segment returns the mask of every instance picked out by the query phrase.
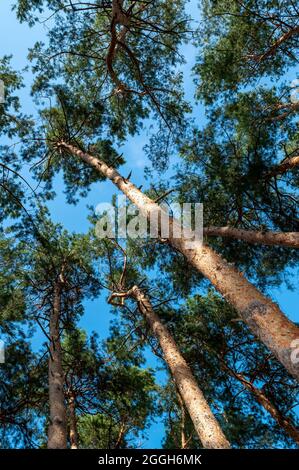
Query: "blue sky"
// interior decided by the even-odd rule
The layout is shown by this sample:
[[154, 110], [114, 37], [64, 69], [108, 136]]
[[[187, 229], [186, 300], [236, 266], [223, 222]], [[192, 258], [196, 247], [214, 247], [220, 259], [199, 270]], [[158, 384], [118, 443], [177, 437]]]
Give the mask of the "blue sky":
[[[21, 70], [28, 64], [27, 59], [28, 49], [38, 40], [45, 38], [47, 31], [46, 25], [38, 24], [31, 29], [25, 24], [19, 24], [11, 10], [11, 0], [0, 0], [0, 16], [1, 20], [0, 35], [0, 56], [13, 54], [12, 64], [14, 68]], [[54, 184], [57, 196], [49, 205], [53, 221], [62, 223], [69, 231], [84, 232], [88, 228], [87, 215], [87, 205], [95, 207], [99, 202], [109, 202], [116, 191], [110, 181], [93, 185], [92, 189], [87, 198], [82, 200], [75, 206], [67, 205], [63, 192], [63, 182], [59, 176]], [[144, 179], [144, 167], [149, 163], [143, 151], [143, 147], [147, 141], [147, 131], [145, 130], [141, 135], [128, 140], [122, 151], [126, 159], [126, 164], [122, 168], [122, 172], [125, 176], [132, 169], [132, 181], [138, 185], [142, 184], [146, 187], [147, 183]], [[101, 297], [95, 301], [85, 303], [85, 315], [80, 324], [89, 332], [96, 330], [102, 339], [107, 336], [111, 319], [110, 309], [107, 305], [105, 299], [105, 292]], [[271, 294], [272, 298], [279, 303], [283, 310], [292, 320], [299, 321], [299, 296], [298, 291], [289, 291], [284, 284], [280, 289], [272, 289]], [[190, 77], [191, 69], [195, 59], [195, 53], [193, 47], [189, 45], [183, 47], [183, 52], [187, 60], [184, 70], [185, 74], [186, 94], [188, 98], [192, 98], [194, 86]], [[20, 96], [25, 113], [34, 114], [36, 110], [30, 94], [30, 85], [32, 81], [32, 77], [29, 71], [24, 73], [25, 89], [21, 91]], [[159, 447], [162, 435], [162, 425], [158, 423], [150, 428], [148, 441], [144, 443], [144, 447]], [[189, 7], [194, 18], [200, 18], [196, 6], [197, 0], [191, 0]], [[197, 120], [202, 124], [205, 119], [202, 109], [197, 107], [194, 114]], [[147, 355], [149, 365], [156, 365], [156, 360], [149, 351]], [[41, 335], [36, 335], [36, 345], [40, 344], [43, 339]], [[297, 78], [290, 75], [290, 79]]]

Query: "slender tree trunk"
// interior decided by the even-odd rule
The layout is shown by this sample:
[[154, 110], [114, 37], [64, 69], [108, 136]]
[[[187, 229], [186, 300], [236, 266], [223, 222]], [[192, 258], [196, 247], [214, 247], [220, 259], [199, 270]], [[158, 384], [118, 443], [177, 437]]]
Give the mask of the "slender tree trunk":
[[234, 371], [222, 360], [221, 362], [224, 368], [231, 376], [235, 378], [252, 394], [261, 406], [267, 411], [268, 411], [280, 427], [282, 427], [287, 434], [293, 439], [295, 443], [299, 446], [299, 431], [292, 422], [291, 419], [283, 415], [276, 407], [268, 398], [261, 389], [255, 386], [241, 374]]
[[[130, 18], [124, 13], [123, 8], [123, 0], [112, 0], [112, 10], [111, 33], [111, 39], [106, 59], [106, 63], [108, 72], [112, 80], [117, 87], [115, 92], [120, 93], [124, 92], [126, 87], [119, 78], [113, 67], [113, 63], [116, 54], [119, 48], [120, 44], [124, 43], [127, 34], [129, 30]], [[119, 33], [117, 31], [117, 25], [121, 25], [122, 27]]]
[[273, 56], [282, 44], [287, 41], [294, 36], [299, 34], [299, 26], [296, 26], [291, 28], [276, 40], [270, 47], [267, 51], [260, 55], [256, 56], [256, 59], [259, 63], [270, 56]]
[[64, 388], [64, 377], [62, 365], [62, 356], [59, 326], [61, 302], [61, 288], [59, 280], [54, 286], [53, 305], [50, 318], [50, 345], [49, 368], [48, 374], [49, 386], [49, 396], [50, 422], [48, 432], [48, 449], [63, 449], [67, 448], [67, 422], [65, 400], [63, 386]]
[[232, 239], [243, 240], [249, 243], [258, 244], [283, 246], [293, 248], [299, 248], [299, 232], [288, 232], [284, 233], [280, 232], [264, 231], [255, 231], [239, 229], [232, 227], [227, 226], [221, 227], [209, 226], [211, 227], [204, 228], [203, 231], [204, 235], [208, 236], [234, 238]]
[[181, 354], [173, 338], [167, 328], [154, 311], [148, 298], [136, 285], [125, 294], [113, 293], [110, 298], [111, 303], [113, 298], [132, 297], [137, 301], [138, 307], [141, 313], [150, 327], [155, 337], [157, 338], [167, 364], [169, 368], [178, 390], [185, 404], [199, 438], [204, 448], [231, 448], [229, 444], [201, 391], [187, 363]]
[[[298, 103], [294, 103], [290, 102], [291, 103], [280, 103], [274, 106], [271, 111], [273, 115], [267, 118], [265, 119], [267, 120], [274, 121], [278, 121], [282, 120], [298, 109], [299, 109], [299, 101]], [[275, 116], [273, 116], [274, 111], [279, 111], [283, 110], [284, 112]], [[267, 177], [271, 176], [271, 172], [269, 172]], [[298, 159], [297, 162], [295, 166], [298, 166]], [[294, 158], [298, 158], [298, 155], [297, 157]], [[291, 168], [293, 167], [292, 165]]]
[[299, 166], [299, 156], [294, 156], [289, 158], [288, 158], [281, 163], [274, 167], [272, 168], [270, 172], [266, 174], [267, 177], [271, 177], [283, 174], [292, 169]]
[[121, 423], [119, 432], [117, 440], [115, 444], [115, 449], [117, 449], [121, 448], [121, 444], [122, 445], [126, 430], [126, 426], [125, 423]]
[[[299, 328], [284, 315], [276, 304], [266, 297], [250, 283], [243, 276], [233, 265], [229, 263], [207, 245], [199, 242], [193, 242], [193, 246], [190, 250], [190, 241], [192, 234], [186, 234], [180, 238], [173, 237], [173, 233], [177, 233], [181, 228], [180, 223], [174, 219], [169, 218], [170, 232], [167, 242], [175, 249], [184, 255], [191, 265], [203, 274], [231, 305], [238, 311], [240, 316], [258, 338], [263, 342], [294, 377], [299, 381], [299, 364], [292, 362], [293, 342], [299, 338]], [[132, 203], [136, 205], [144, 216], [149, 217], [154, 220], [164, 212], [161, 207], [135, 187], [132, 183], [121, 176], [115, 169], [110, 167], [99, 159], [82, 151], [79, 148], [61, 141], [58, 146], [75, 156], [112, 181], [129, 199]]]
[[68, 403], [69, 417], [69, 434], [71, 449], [78, 449], [78, 436], [77, 423], [76, 410], [75, 403], [75, 399], [74, 395], [70, 395]]

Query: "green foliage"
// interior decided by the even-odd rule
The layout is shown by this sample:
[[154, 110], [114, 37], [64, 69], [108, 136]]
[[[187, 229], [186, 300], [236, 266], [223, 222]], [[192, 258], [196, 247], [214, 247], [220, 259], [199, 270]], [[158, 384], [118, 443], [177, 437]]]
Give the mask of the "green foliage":
[[28, 125], [31, 123], [20, 113], [20, 102], [17, 93], [23, 86], [22, 80], [19, 74], [11, 69], [10, 62], [11, 57], [5, 56], [0, 59], [0, 79], [3, 83], [4, 87], [4, 100], [0, 104], [0, 130], [1, 134], [4, 134], [11, 138], [16, 135], [24, 137], [28, 131]]
[[[49, 39], [47, 45], [38, 42], [31, 51], [29, 57], [33, 64], [36, 79], [33, 88], [33, 94], [42, 106], [41, 119], [43, 124], [40, 129], [36, 129], [32, 137], [34, 143], [23, 151], [26, 158], [40, 160], [46, 164], [38, 166], [38, 176], [47, 181], [62, 168], [65, 176], [66, 191], [72, 201], [78, 188], [80, 195], [85, 194], [85, 190], [95, 179], [95, 173], [68, 156], [55, 151], [55, 144], [62, 139], [74, 142], [86, 149], [89, 145], [99, 147], [101, 157], [115, 167], [122, 161], [112, 147], [112, 141], [123, 143], [128, 135], [135, 135], [142, 130], [143, 122], [151, 116], [155, 119], [155, 127], [148, 151], [149, 155], [162, 139], [165, 143], [164, 168], [167, 164], [172, 147], [185, 130], [184, 115], [191, 110], [183, 98], [183, 78], [181, 73], [177, 73], [177, 66], [185, 61], [178, 52], [181, 44], [187, 37], [188, 19], [184, 10], [184, 0], [168, 2], [157, 0], [143, 4], [129, 1], [124, 3], [123, 9], [130, 18], [130, 28], [125, 37], [124, 47], [119, 44], [115, 50], [112, 63], [109, 62], [109, 52], [113, 39], [111, 31], [112, 13], [109, 6], [78, 3], [72, 8], [68, 2], [15, 2], [20, 20], [32, 21], [33, 15], [45, 6], [54, 11], [50, 21]], [[41, 144], [36, 150], [35, 139]]]
[[[276, 103], [276, 90], [266, 90], [261, 88], [251, 92], [240, 93], [225, 104], [218, 107], [213, 107], [209, 114], [209, 121], [203, 130], [195, 129], [181, 147], [181, 155], [185, 162], [176, 176], [179, 192], [178, 201], [202, 202], [204, 206], [204, 226], [230, 226], [249, 230], [298, 231], [298, 206], [297, 202], [298, 184], [298, 168], [274, 177], [270, 175], [272, 168], [289, 156], [296, 155], [298, 142], [298, 126], [291, 115], [282, 122], [275, 120], [269, 120], [269, 108]], [[255, 246], [224, 238], [222, 239], [208, 239], [210, 243], [230, 261], [235, 263], [262, 287], [280, 282], [280, 275], [286, 268], [295, 266], [297, 262], [297, 253], [293, 250], [276, 247]]]
[[298, 35], [291, 36], [276, 49], [267, 55], [267, 51], [288, 31], [296, 27], [298, 14], [294, 2], [287, 0], [283, 2], [276, 0], [269, 0], [240, 2], [236, 0], [204, 0], [201, 6], [203, 17], [198, 37], [199, 50], [198, 61], [194, 71], [198, 74], [198, 97], [205, 100], [209, 104], [219, 97], [219, 92], [234, 91], [249, 83], [255, 83], [259, 77], [281, 77], [286, 69], [297, 64], [296, 55], [299, 47]]
[[236, 314], [227, 303], [211, 291], [207, 296], [196, 296], [189, 298], [185, 305], [167, 317], [169, 326], [184, 356], [191, 367], [210, 405], [221, 424], [223, 430], [234, 447], [259, 448], [293, 446], [292, 441], [258, 403], [251, 393], [235, 378], [230, 375], [224, 367], [223, 363], [227, 364], [232, 370], [243, 375], [257, 387], [261, 389], [270, 400], [280, 411], [293, 420], [296, 426], [298, 419], [293, 410], [298, 392], [298, 385], [260, 343], [255, 340], [243, 322], [237, 321]]
[[10, 139], [17, 138], [21, 139], [25, 137], [30, 130], [33, 123], [28, 117], [22, 114], [18, 94], [23, 85], [21, 77], [18, 73], [11, 69], [10, 62], [10, 57], [6, 56], [0, 59], [0, 80], [3, 85], [4, 96], [0, 104], [0, 136], [2, 140], [0, 147], [1, 156], [0, 169], [1, 174], [0, 189], [0, 221], [2, 222], [8, 217], [17, 218], [22, 211], [25, 198], [25, 193], [29, 191], [29, 186], [24, 179], [19, 173], [21, 165], [14, 145], [10, 145]]

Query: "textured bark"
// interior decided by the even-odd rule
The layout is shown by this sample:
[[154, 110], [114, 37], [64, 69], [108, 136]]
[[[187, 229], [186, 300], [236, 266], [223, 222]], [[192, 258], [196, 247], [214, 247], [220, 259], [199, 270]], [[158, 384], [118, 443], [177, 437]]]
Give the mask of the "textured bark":
[[289, 158], [288, 158], [281, 163], [274, 167], [272, 168], [270, 172], [266, 174], [267, 177], [271, 177], [283, 174], [292, 169], [299, 166], [299, 156], [294, 156]]
[[50, 318], [50, 329], [49, 334], [51, 340], [49, 349], [50, 349], [48, 378], [49, 382], [49, 396], [50, 422], [48, 432], [48, 449], [63, 449], [67, 448], [67, 424], [65, 400], [63, 386], [64, 388], [64, 377], [62, 365], [62, 353], [61, 348], [59, 327], [61, 294], [61, 288], [59, 280], [54, 287], [53, 303], [53, 307]]
[[275, 116], [271, 116], [267, 118], [266, 119], [266, 120], [275, 121], [279, 121], [284, 119], [288, 116], [295, 111], [299, 109], [299, 103], [294, 103], [290, 102], [292, 103], [280, 103], [274, 106], [271, 111], [272, 114], [276, 112], [277, 111], [283, 111], [282, 113]]
[[[238, 311], [240, 316], [258, 338], [263, 342], [294, 377], [299, 381], [299, 364], [295, 364], [291, 359], [293, 341], [299, 339], [299, 328], [284, 315], [277, 305], [265, 296], [249, 282], [244, 277], [232, 264], [228, 262], [207, 245], [200, 242], [193, 242], [193, 246], [190, 250], [190, 240], [193, 234], [188, 234], [186, 229], [184, 236], [177, 238], [172, 235], [180, 227], [180, 223], [174, 219], [170, 219], [170, 234], [167, 241], [172, 247], [183, 254], [192, 266], [202, 273], [232, 306]], [[131, 202], [137, 206], [142, 214], [147, 217], [162, 214], [162, 208], [139, 190], [132, 183], [121, 176], [115, 169], [110, 167], [99, 159], [82, 151], [78, 147], [60, 141], [59, 146], [84, 162], [109, 179], [128, 197]]]
[[210, 227], [204, 228], [203, 233], [207, 236], [224, 237], [231, 238], [239, 240], [243, 240], [249, 243], [256, 244], [283, 246], [293, 248], [299, 248], [299, 232], [285, 232], [287, 233], [277, 232], [255, 231], [239, 229], [232, 227], [227, 226], [223, 227], [216, 227], [212, 226]]
[[69, 414], [69, 433], [70, 443], [71, 449], [78, 449], [78, 438], [77, 421], [76, 414], [75, 399], [73, 395], [72, 394], [69, 398], [68, 406]]
[[291, 419], [283, 415], [272, 402], [268, 398], [263, 392], [260, 388], [256, 387], [253, 383], [246, 379], [243, 375], [232, 370], [226, 363], [222, 362], [223, 368], [233, 377], [240, 381], [247, 390], [252, 393], [255, 398], [258, 402], [266, 411], [270, 413], [280, 427], [282, 427], [287, 434], [293, 439], [295, 443], [299, 446], [299, 431], [292, 422]]
[[180, 407], [181, 417], [180, 427], [181, 441], [181, 447], [182, 449], [186, 449], [187, 447], [187, 440], [185, 431], [186, 415], [185, 410], [185, 406], [180, 394], [178, 392], [177, 395]]
[[144, 317], [158, 341], [177, 388], [185, 404], [199, 438], [204, 448], [230, 448], [230, 445], [222, 431], [194, 377], [190, 368], [180, 352], [172, 336], [153, 309], [148, 297], [136, 285], [132, 289], [125, 294], [117, 293], [112, 294], [111, 299], [125, 296], [134, 298], [137, 302], [139, 310]]

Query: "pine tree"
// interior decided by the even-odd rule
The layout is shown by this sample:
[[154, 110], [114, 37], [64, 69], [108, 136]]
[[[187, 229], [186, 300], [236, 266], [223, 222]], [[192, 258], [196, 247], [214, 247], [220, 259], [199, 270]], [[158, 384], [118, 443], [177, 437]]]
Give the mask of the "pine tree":
[[[22, 113], [17, 95], [22, 83], [5, 58], [0, 62], [0, 78], [5, 84], [6, 100], [0, 104], [0, 131], [5, 143], [1, 148], [0, 220], [9, 230], [0, 231], [0, 330], [7, 342], [13, 369], [1, 368], [1, 446], [23, 445], [56, 448], [101, 447], [122, 448], [134, 445], [155, 415], [156, 388], [152, 372], [144, 367], [143, 351], [147, 343], [160, 358], [160, 346], [172, 373], [160, 396], [166, 427], [164, 446], [181, 448], [194, 447], [246, 447], [294, 447], [298, 442], [297, 417], [294, 411], [299, 377], [298, 366], [292, 358], [294, 340], [298, 341], [298, 325], [290, 321], [269, 297], [271, 287], [281, 283], [298, 262], [298, 96], [297, 89], [285, 79], [296, 72], [298, 45], [298, 10], [293, 1], [201, 1], [201, 20], [198, 26], [189, 18], [185, 0], [139, 2], [123, 0], [85, 3], [56, 0], [15, 0], [14, 6], [18, 19], [33, 26], [43, 14], [49, 15], [48, 44], [37, 42], [28, 55], [35, 75], [32, 93], [39, 107], [39, 118], [33, 122]], [[57, 173], [62, 173], [68, 203], [77, 203], [95, 183], [108, 179], [149, 219], [156, 220], [157, 240], [147, 240], [146, 244], [129, 242], [128, 253], [135, 260], [123, 269], [115, 257], [120, 245], [96, 239], [93, 233], [71, 234], [52, 222], [41, 204], [54, 197], [54, 184]], [[119, 316], [108, 340], [98, 349], [95, 335], [89, 339], [78, 328], [85, 298], [95, 298], [107, 286], [120, 300]], [[189, 246], [189, 237], [173, 236], [180, 223], [169, 214], [170, 236], [162, 238], [158, 221], [162, 214], [161, 201], [172, 195], [177, 202], [204, 202], [204, 242]], [[145, 151], [151, 162], [149, 191], [140, 189], [117, 170], [125, 161], [120, 148], [131, 137], [135, 138], [148, 122], [152, 123]], [[196, 81], [195, 101], [186, 102], [184, 90], [184, 42], [192, 40], [198, 53], [193, 73]], [[48, 343], [40, 356], [32, 352], [28, 341], [33, 325], [42, 329]], [[200, 397], [212, 425], [212, 445], [202, 429], [205, 415], [201, 407], [191, 408], [192, 400]], [[197, 99], [206, 112], [205, 124], [189, 117]], [[21, 173], [29, 163], [38, 186], [37, 195]], [[152, 288], [159, 292], [159, 306], [151, 302]], [[189, 384], [177, 373], [178, 363], [189, 377]], [[138, 303], [139, 317], [127, 305], [133, 300]], [[172, 178], [162, 171], [172, 169], [180, 157]], [[9, 399], [16, 382], [16, 392], [10, 404]], [[175, 307], [169, 300], [172, 294], [177, 298]], [[22, 140], [22, 147], [15, 148], [16, 140]]]
[[48, 448], [67, 448], [67, 425], [66, 406], [64, 392], [63, 352], [61, 345], [61, 335], [64, 330], [72, 327], [83, 312], [82, 307], [82, 299], [98, 295], [100, 287], [94, 276], [93, 252], [88, 245], [88, 236], [80, 235], [70, 235], [59, 225], [54, 225], [49, 219], [44, 209], [35, 218], [35, 228], [39, 227], [37, 233], [30, 224], [20, 226], [19, 232], [24, 248], [24, 276], [26, 287], [27, 308], [30, 308], [29, 315], [40, 327], [48, 339], [48, 376], [49, 398], [49, 415]]

